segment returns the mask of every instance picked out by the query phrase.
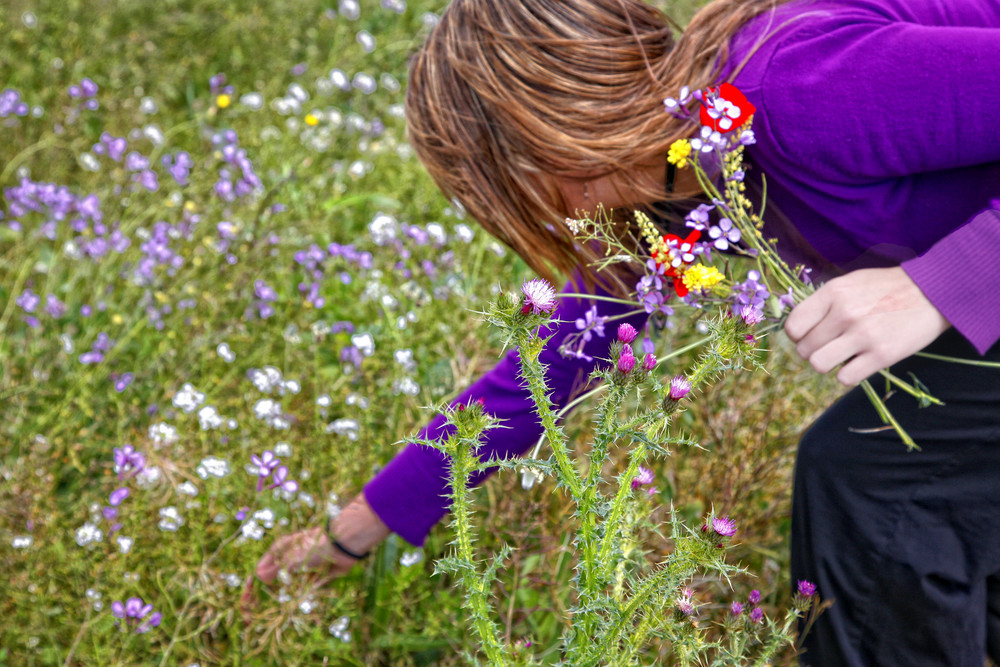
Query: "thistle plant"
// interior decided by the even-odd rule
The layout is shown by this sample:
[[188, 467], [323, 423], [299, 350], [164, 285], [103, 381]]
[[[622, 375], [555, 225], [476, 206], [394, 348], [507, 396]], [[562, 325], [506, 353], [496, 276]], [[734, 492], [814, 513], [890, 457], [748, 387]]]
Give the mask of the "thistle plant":
[[[711, 513], [700, 527], [690, 528], [671, 510], [669, 523], [674, 549], [658, 563], [650, 565], [638, 533], [649, 524], [637, 499], [636, 487], [649, 482], [645, 463], [691, 441], [673, 433], [676, 419], [701, 386], [734, 371], [760, 370], [758, 319], [753, 308], [742, 314], [723, 309], [712, 321], [704, 352], [688, 371], [665, 382], [660, 376], [665, 365], [654, 359], [638, 363], [631, 345], [638, 333], [630, 324], [621, 325], [608, 353], [590, 377], [606, 388], [594, 409], [594, 439], [584, 460], [575, 459], [552, 404], [540, 354], [548, 340], [540, 334], [550, 322], [555, 302], [552, 289], [538, 280], [527, 282], [520, 298], [503, 291], [485, 313], [486, 320], [500, 329], [509, 344], [518, 346], [521, 375], [533, 399], [551, 455], [526, 462], [532, 469], [549, 478], [573, 502], [575, 525], [572, 536], [577, 569], [566, 602], [571, 616], [557, 647], [543, 647], [558, 654], [561, 664], [580, 666], [636, 664], [653, 638], [668, 641], [679, 664], [762, 664], [791, 641], [793, 625], [803, 606], [791, 608], [781, 622], [765, 618], [761, 610], [734, 613], [725, 621], [721, 635], [714, 639], [698, 621], [688, 584], [696, 576], [727, 578], [746, 571], [726, 561], [726, 548], [738, 529], [734, 520]], [[480, 461], [476, 455], [484, 431], [502, 426], [482, 400], [443, 410], [454, 430], [442, 441], [417, 440], [438, 449], [450, 457], [453, 542], [452, 554], [438, 562], [437, 571], [454, 574], [468, 601], [469, 622], [489, 665], [531, 664], [530, 656], [504, 642], [491, 605], [491, 588], [511, 550], [505, 546], [484, 562], [476, 552], [476, 532], [469, 481], [471, 474], [493, 466], [513, 470], [526, 464], [509, 460]], [[624, 450], [628, 465], [618, 478], [608, 478], [604, 472], [614, 450]], [[470, 662], [479, 664], [479, 656], [468, 656]]]

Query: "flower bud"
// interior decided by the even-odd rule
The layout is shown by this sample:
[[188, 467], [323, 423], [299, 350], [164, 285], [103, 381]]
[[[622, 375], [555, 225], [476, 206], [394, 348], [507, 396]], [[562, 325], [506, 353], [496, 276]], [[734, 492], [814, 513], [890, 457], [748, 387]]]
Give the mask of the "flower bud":
[[655, 354], [647, 354], [644, 359], [643, 367], [645, 371], [649, 372], [655, 368], [657, 361]]
[[627, 375], [633, 370], [636, 361], [631, 351], [630, 347], [626, 346], [623, 350], [618, 362], [618, 370]]
[[617, 333], [618, 340], [627, 345], [633, 341], [637, 336], [638, 332], [631, 324], [625, 323], [619, 325]]

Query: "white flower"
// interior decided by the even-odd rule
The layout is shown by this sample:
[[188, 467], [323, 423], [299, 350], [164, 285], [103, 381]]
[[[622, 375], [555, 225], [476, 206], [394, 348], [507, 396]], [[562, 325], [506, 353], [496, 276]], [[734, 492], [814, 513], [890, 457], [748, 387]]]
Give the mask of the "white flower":
[[419, 550], [404, 552], [400, 558], [400, 564], [404, 567], [409, 567], [422, 561], [424, 557], [423, 552]]
[[395, 217], [384, 213], [377, 213], [368, 226], [369, 234], [375, 244], [380, 246], [384, 246], [392, 239], [396, 238], [399, 228], [398, 222]]
[[374, 352], [374, 339], [370, 333], [351, 335], [351, 344], [358, 348], [362, 355], [366, 357], [371, 356]]
[[230, 466], [228, 462], [222, 459], [212, 456], [210, 456], [203, 459], [196, 469], [196, 474], [202, 479], [207, 479], [211, 477], [221, 478], [227, 475], [231, 472]]
[[401, 394], [414, 396], [418, 394], [420, 390], [420, 387], [418, 383], [410, 377], [405, 377], [398, 380], [394, 381], [392, 387], [395, 394]]
[[370, 53], [374, 51], [376, 46], [375, 39], [369, 32], [362, 30], [357, 33], [356, 40], [362, 47], [365, 53]]
[[134, 543], [134, 539], [132, 538], [121, 535], [119, 535], [116, 540], [120, 553], [125, 554], [129, 553]]
[[356, 89], [360, 90], [363, 94], [368, 95], [376, 91], [377, 84], [374, 78], [367, 73], [359, 72], [353, 77], [352, 86]]
[[174, 406], [186, 413], [191, 413], [200, 405], [205, 401], [205, 394], [199, 392], [189, 383], [185, 383], [180, 390], [174, 396], [172, 400]]
[[273, 528], [275, 519], [274, 512], [268, 508], [263, 508], [265, 509], [257, 510], [252, 516], [253, 520], [258, 521], [264, 528], [269, 529]]
[[200, 409], [197, 414], [200, 426], [203, 431], [216, 429], [222, 426], [223, 422], [223, 418], [219, 414], [217, 410], [212, 406], [205, 406]]
[[348, 439], [353, 441], [358, 439], [359, 424], [355, 419], [341, 418], [327, 425], [326, 429], [326, 433], [335, 433], [339, 435], [346, 435]]
[[329, 72], [328, 77], [332, 84], [338, 88], [345, 91], [350, 90], [351, 86], [350, 81], [345, 73], [339, 69], [333, 69]]
[[416, 366], [413, 358], [413, 354], [412, 350], [408, 348], [398, 349], [393, 353], [395, 362], [408, 371], [412, 371]]
[[244, 523], [241, 527], [241, 533], [244, 538], [255, 540], [260, 540], [264, 534], [264, 529], [259, 526], [253, 519]]
[[223, 342], [218, 345], [216, 349], [218, 356], [228, 363], [235, 360], [235, 354], [231, 350], [227, 343]]
[[459, 240], [465, 243], [471, 243], [474, 237], [474, 232], [469, 226], [463, 223], [459, 223], [454, 227], [454, 231]]
[[161, 531], [172, 532], [176, 532], [180, 526], [184, 525], [184, 521], [176, 508], [172, 506], [168, 506], [160, 509], [158, 514], [161, 518], [158, 525]]
[[11, 542], [11, 546], [15, 549], [25, 549], [29, 547], [33, 544], [33, 537], [30, 535], [26, 535], [24, 536], [17, 536], [13, 538]]
[[99, 541], [103, 539], [103, 533], [95, 524], [87, 522], [75, 532], [75, 540], [79, 546], [83, 547]]
[[182, 494], [193, 497], [196, 497], [198, 494], [198, 489], [191, 481], [186, 481], [177, 486], [177, 491]]

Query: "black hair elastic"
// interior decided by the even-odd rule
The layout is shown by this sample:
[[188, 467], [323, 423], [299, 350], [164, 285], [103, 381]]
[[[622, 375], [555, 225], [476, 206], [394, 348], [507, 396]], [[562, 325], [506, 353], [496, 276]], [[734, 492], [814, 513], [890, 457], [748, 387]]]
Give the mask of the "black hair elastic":
[[331, 529], [332, 517], [328, 520], [326, 533], [333, 547], [334, 547], [346, 555], [357, 560], [364, 559], [370, 555], [370, 551], [358, 554], [343, 546], [333, 535]]
[[667, 167], [666, 174], [666, 178], [665, 182], [666, 192], [670, 193], [674, 193], [674, 184], [676, 173], [676, 165], [672, 163], [668, 162]]

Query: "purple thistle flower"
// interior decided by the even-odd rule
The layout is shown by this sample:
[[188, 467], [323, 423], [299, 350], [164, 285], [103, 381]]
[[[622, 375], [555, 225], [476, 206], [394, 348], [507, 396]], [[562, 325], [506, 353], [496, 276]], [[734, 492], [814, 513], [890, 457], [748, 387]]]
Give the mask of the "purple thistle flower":
[[533, 313], [534, 315], [551, 313], [555, 308], [557, 303], [556, 294], [554, 288], [545, 280], [536, 278], [527, 281], [523, 284], [521, 289], [524, 299], [522, 310], [523, 314]]
[[619, 371], [626, 375], [632, 371], [635, 365], [636, 361], [631, 349], [627, 344], [623, 349], [619, 357], [617, 366]]
[[761, 624], [764, 619], [764, 613], [762, 609], [758, 607], [751, 610], [749, 617], [750, 621], [754, 624]]
[[641, 486], [651, 484], [655, 479], [654, 473], [650, 470], [640, 465], [638, 472], [631, 482], [631, 486], [633, 490], [637, 489]]
[[678, 375], [673, 378], [670, 383], [669, 396], [672, 400], [678, 401], [685, 397], [691, 390], [691, 383], [683, 376]]
[[723, 537], [732, 537], [737, 531], [736, 523], [727, 516], [725, 517], [714, 517], [712, 520], [712, 528], [715, 533]]
[[759, 323], [763, 320], [763, 311], [757, 306], [748, 304], [741, 307], [739, 313], [740, 317], [746, 325], [752, 327]]
[[797, 593], [802, 596], [807, 598], [813, 596], [816, 592], [816, 585], [808, 580], [799, 580], [797, 583]]
[[644, 370], [648, 372], [652, 371], [655, 367], [657, 363], [657, 359], [655, 355], [650, 353], [645, 355], [643, 366]]
[[761, 597], [760, 590], [755, 589], [750, 592], [748, 599], [748, 603], [751, 605], [757, 605], [759, 602]]
[[626, 345], [632, 342], [637, 337], [638, 333], [636, 329], [629, 323], [622, 323], [618, 328], [617, 335], [619, 341]]
[[693, 591], [689, 588], [685, 588], [681, 595], [678, 597], [676, 605], [678, 610], [683, 614], [688, 616], [693, 614], [695, 610], [693, 602]]
[[732, 617], [738, 617], [742, 614], [744, 609], [743, 604], [735, 600], [731, 605], [730, 610]]

